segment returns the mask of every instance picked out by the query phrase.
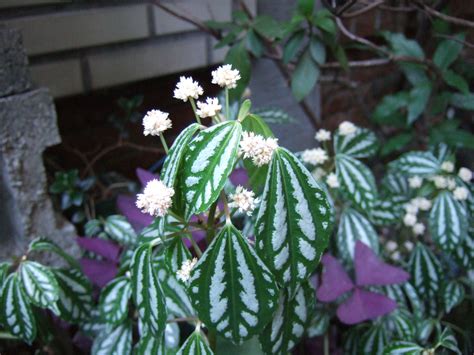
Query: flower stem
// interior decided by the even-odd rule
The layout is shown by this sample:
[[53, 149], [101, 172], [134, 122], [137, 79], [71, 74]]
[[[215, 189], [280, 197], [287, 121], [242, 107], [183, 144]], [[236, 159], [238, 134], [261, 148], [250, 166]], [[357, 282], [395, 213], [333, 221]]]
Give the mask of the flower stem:
[[192, 236], [192, 234], [190, 234], [189, 239], [193, 248], [196, 253], [199, 259], [202, 255], [202, 252], [198, 245]]
[[191, 104], [195, 117], [198, 123], [198, 124], [202, 125], [201, 121], [197, 113], [196, 105], [194, 99], [190, 97], [189, 96], [189, 100]]
[[230, 224], [231, 222], [231, 218], [230, 211], [228, 205], [227, 198], [224, 192], [225, 191], [221, 191], [221, 196], [223, 203], [225, 216], [226, 218], [226, 224]]
[[230, 120], [230, 116], [229, 101], [229, 90], [226, 86], [225, 91], [225, 96], [226, 104], [225, 102], [226, 108], [226, 114], [227, 120]]
[[169, 150], [168, 146], [162, 133], [161, 132], [159, 136], [162, 144], [166, 153], [167, 155], [169, 151]]

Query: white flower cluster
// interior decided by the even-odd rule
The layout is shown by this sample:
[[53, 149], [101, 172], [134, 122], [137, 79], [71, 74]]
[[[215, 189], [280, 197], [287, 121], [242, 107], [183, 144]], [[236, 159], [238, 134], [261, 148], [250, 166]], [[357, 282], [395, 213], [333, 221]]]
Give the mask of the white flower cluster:
[[357, 130], [358, 128], [353, 123], [348, 121], [344, 121], [339, 125], [338, 129], [341, 136], [348, 136], [354, 134]]
[[169, 114], [158, 110], [150, 110], [144, 117], [142, 122], [144, 129], [144, 135], [147, 136], [147, 135], [158, 136], [166, 130], [172, 127], [171, 120], [168, 118]]
[[319, 167], [318, 167], [312, 171], [312, 176], [318, 181], [322, 179], [326, 174], [326, 171], [323, 169]]
[[201, 86], [200, 86], [198, 82], [194, 81], [192, 77], [186, 77], [182, 76], [176, 86], [174, 93], [174, 97], [185, 102], [190, 98], [196, 99], [203, 94], [203, 90]]
[[454, 166], [453, 162], [449, 161], [444, 161], [441, 165], [441, 169], [444, 171], [449, 172], [449, 173], [454, 171]]
[[242, 138], [240, 142], [239, 153], [244, 158], [250, 158], [255, 165], [260, 167], [267, 164], [271, 161], [274, 150], [278, 148], [278, 139], [274, 138], [265, 138], [261, 135], [257, 135], [253, 132], [248, 132], [244, 131], [242, 134]]
[[197, 258], [192, 258], [194, 259], [189, 259], [183, 262], [180, 269], [176, 273], [177, 279], [186, 282], [189, 280], [191, 272], [193, 268], [197, 262]]
[[456, 187], [456, 183], [454, 178], [440, 175], [436, 175], [429, 178], [429, 180], [433, 182], [436, 188], [441, 189], [445, 189], [454, 190]]
[[315, 139], [320, 142], [328, 141], [331, 140], [331, 132], [327, 130], [323, 129], [321, 129], [316, 132]]
[[218, 67], [216, 70], [212, 71], [212, 83], [228, 89], [232, 89], [237, 86], [237, 82], [241, 77], [239, 71], [236, 69], [232, 69], [232, 66], [229, 64]]
[[340, 184], [337, 176], [335, 173], [331, 173], [327, 176], [326, 181], [326, 182], [329, 187], [334, 189], [340, 187]]
[[423, 180], [421, 177], [417, 176], [413, 176], [413, 177], [408, 178], [408, 182], [410, 187], [411, 188], [415, 189], [421, 187], [423, 182]]
[[461, 201], [466, 200], [469, 196], [469, 191], [466, 187], [462, 186], [460, 187], [456, 187], [453, 192], [453, 195], [455, 199]]
[[143, 213], [146, 213], [156, 217], [163, 217], [171, 206], [172, 204], [172, 198], [174, 194], [174, 189], [166, 186], [163, 182], [156, 179], [153, 179], [147, 183], [143, 193], [137, 195], [136, 206], [141, 209]]
[[210, 117], [214, 117], [217, 113], [221, 111], [222, 107], [219, 103], [218, 99], [216, 98], [208, 98], [207, 97], [206, 102], [197, 101], [197, 106], [198, 108], [196, 112], [199, 117], [203, 118]]
[[459, 179], [460, 178], [465, 182], [470, 182], [472, 178], [473, 175], [471, 170], [465, 167], [461, 167], [458, 172]]
[[256, 207], [259, 202], [259, 198], [255, 198], [254, 192], [246, 189], [239, 185], [236, 189], [234, 194], [230, 195], [231, 202], [229, 204], [229, 208], [238, 208], [238, 212], [245, 213], [250, 216]]
[[313, 165], [319, 165], [325, 163], [329, 158], [327, 153], [324, 149], [320, 148], [314, 148], [312, 149], [308, 149], [303, 151], [301, 155], [301, 160], [305, 163]]
[[423, 223], [419, 223], [417, 215], [419, 211], [427, 211], [431, 209], [432, 205], [431, 201], [424, 197], [416, 197], [409, 202], [405, 205], [405, 209], [406, 213], [403, 219], [403, 223], [407, 226], [412, 228], [412, 232], [416, 235], [420, 235], [424, 234], [426, 228]]

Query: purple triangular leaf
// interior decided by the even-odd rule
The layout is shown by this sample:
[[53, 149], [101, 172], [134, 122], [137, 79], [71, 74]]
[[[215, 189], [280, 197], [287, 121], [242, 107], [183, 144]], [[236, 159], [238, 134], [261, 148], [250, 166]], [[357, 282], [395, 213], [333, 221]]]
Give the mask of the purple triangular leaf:
[[402, 283], [408, 280], [409, 274], [404, 271], [400, 268], [389, 265], [380, 260], [374, 252], [366, 245], [362, 242], [358, 240], [355, 247], [355, 255], [354, 260], [356, 276], [356, 283], [358, 286], [377, 285], [386, 285]]
[[79, 237], [75, 240], [81, 248], [99, 255], [109, 260], [116, 262], [119, 260], [120, 251], [120, 247], [116, 244], [114, 242], [98, 238], [89, 238]]
[[321, 278], [321, 283], [316, 293], [318, 300], [325, 302], [329, 302], [333, 301], [346, 292], [350, 291], [355, 286], [348, 276], [343, 267], [336, 258], [329, 254], [325, 254], [322, 258], [322, 263], [324, 267]]
[[88, 258], [81, 258], [79, 261], [83, 272], [91, 281], [94, 284], [101, 288], [107, 284], [111, 280], [115, 277], [118, 269], [116, 264], [108, 261], [104, 261], [96, 260]]
[[339, 306], [337, 310], [337, 316], [341, 322], [349, 325], [359, 323], [368, 320], [373, 319], [391, 312], [397, 307], [397, 303], [393, 300], [384, 295], [356, 288], [353, 293], [352, 296]]
[[153, 180], [154, 179], [159, 179], [159, 176], [156, 175], [152, 173], [147, 170], [141, 168], [137, 168], [136, 170], [136, 174], [142, 186], [145, 187], [149, 181]]
[[147, 214], [143, 213], [136, 207], [135, 202], [135, 197], [123, 195], [119, 195], [117, 198], [117, 208], [121, 214], [123, 214], [132, 225], [135, 230], [140, 230], [147, 226], [153, 222], [153, 217]]

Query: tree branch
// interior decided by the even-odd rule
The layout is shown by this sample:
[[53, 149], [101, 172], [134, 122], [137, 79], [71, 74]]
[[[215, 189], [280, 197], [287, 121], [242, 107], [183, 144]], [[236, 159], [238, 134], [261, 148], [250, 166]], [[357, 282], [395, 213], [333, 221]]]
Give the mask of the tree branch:
[[439, 18], [447, 22], [449, 22], [458, 25], [467, 27], [474, 28], [474, 22], [467, 20], [447, 15], [438, 11], [437, 10], [430, 7], [422, 2], [418, 0], [414, 0], [414, 3], [427, 13], [431, 15]]

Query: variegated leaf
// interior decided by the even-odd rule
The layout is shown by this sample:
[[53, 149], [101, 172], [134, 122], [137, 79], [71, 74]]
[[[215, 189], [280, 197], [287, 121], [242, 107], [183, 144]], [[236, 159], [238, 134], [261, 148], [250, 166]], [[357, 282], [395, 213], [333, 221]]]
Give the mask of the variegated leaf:
[[305, 281], [315, 269], [323, 252], [327, 246], [329, 235], [331, 231], [331, 209], [323, 191], [308, 171], [292, 153], [282, 148], [277, 148], [271, 161], [267, 177], [260, 207], [255, 226], [257, 252], [273, 272], [278, 282], [291, 288], [290, 293], [294, 294], [299, 283]]
[[404, 174], [410, 175], [427, 176], [434, 175], [440, 171], [440, 163], [431, 152], [425, 152], [418, 151], [406, 153], [396, 160], [390, 163], [389, 166], [390, 170]]
[[419, 319], [417, 323], [416, 322], [417, 333], [416, 337], [418, 342], [422, 343], [425, 343], [430, 337], [438, 322], [438, 320], [430, 318], [425, 318], [423, 319]]
[[424, 316], [425, 311], [425, 307], [423, 302], [419, 294], [410, 282], [406, 282], [400, 287], [402, 287], [404, 291], [411, 306], [412, 311], [416, 316], [420, 318]]
[[465, 293], [464, 287], [461, 282], [456, 281], [452, 281], [447, 283], [443, 291], [443, 297], [444, 305], [446, 313], [448, 313], [456, 306], [461, 303], [464, 299]]
[[0, 288], [3, 283], [3, 282], [6, 277], [11, 266], [11, 263], [9, 262], [0, 262]]
[[118, 325], [124, 321], [127, 315], [128, 309], [128, 305], [131, 295], [131, 285], [130, 278], [126, 276], [121, 276], [114, 279], [105, 286], [101, 293], [99, 305], [100, 315], [104, 322], [114, 325]]
[[411, 282], [419, 293], [422, 294], [424, 299], [428, 301], [428, 303], [430, 314], [434, 314], [436, 311], [436, 304], [437, 294], [441, 283], [442, 271], [440, 263], [435, 256], [427, 247], [418, 242], [412, 253], [409, 262], [410, 272], [412, 277]]
[[336, 173], [342, 189], [346, 194], [346, 196], [362, 209], [367, 210], [371, 209], [377, 197], [377, 191], [374, 178], [370, 169], [358, 160], [343, 154], [336, 154]]
[[59, 297], [57, 304], [60, 312], [61, 318], [71, 323], [79, 323], [89, 318], [93, 307], [92, 290], [92, 286], [87, 278], [77, 269], [52, 269], [59, 286]]
[[158, 261], [159, 265], [154, 264], [157, 271], [160, 284], [166, 299], [166, 305], [168, 312], [177, 317], [190, 317], [196, 314], [195, 312], [185, 288], [177, 279], [174, 273], [170, 273], [168, 268], [163, 267], [162, 261]]
[[395, 342], [390, 342], [390, 344], [384, 348], [384, 355], [399, 355], [403, 354], [410, 355], [419, 355], [423, 349], [422, 347], [415, 343], [404, 341], [393, 341]]
[[330, 322], [331, 316], [327, 309], [320, 307], [316, 307], [316, 308], [312, 315], [308, 326], [307, 333], [308, 337], [313, 337], [320, 336], [326, 333], [328, 329]]
[[206, 211], [217, 198], [233, 168], [238, 156], [237, 154], [242, 130], [241, 124], [236, 121], [231, 121], [218, 124], [200, 132], [191, 142], [185, 154], [185, 165], [183, 173], [186, 200], [190, 209], [187, 214], [188, 216], [193, 213], [197, 214]]
[[28, 251], [45, 251], [54, 253], [62, 257], [66, 261], [73, 267], [80, 269], [80, 265], [76, 259], [67, 253], [59, 246], [52, 241], [42, 237], [38, 237], [31, 241], [28, 248]]
[[408, 200], [406, 198], [399, 196], [394, 196], [392, 197], [388, 197], [384, 199], [379, 199], [375, 201], [371, 210], [370, 211], [370, 218], [373, 223], [380, 226], [387, 226], [393, 224], [398, 223], [402, 217], [404, 212], [404, 206]]
[[20, 284], [17, 273], [13, 273], [8, 276], [3, 284], [0, 297], [0, 322], [11, 334], [20, 338], [31, 345], [36, 336], [36, 322], [31, 307], [25, 294]]
[[214, 239], [192, 270], [190, 281], [191, 298], [200, 319], [211, 329], [216, 330], [219, 334], [235, 343], [240, 343], [245, 340], [260, 332], [270, 319], [276, 306], [278, 294], [274, 277], [239, 231], [232, 224], [227, 224]]
[[337, 154], [344, 154], [350, 156], [354, 158], [365, 158], [373, 156], [377, 151], [379, 147], [378, 143], [377, 138], [373, 132], [365, 128], [358, 128], [356, 132], [352, 134], [343, 136], [338, 133], [334, 134], [334, 149]]
[[57, 314], [59, 313], [56, 302], [59, 298], [59, 289], [58, 284], [54, 275], [48, 268], [34, 261], [25, 261], [21, 263], [20, 270], [20, 281], [26, 294], [32, 303], [42, 308], [49, 308]]
[[131, 225], [124, 216], [118, 215], [112, 215], [107, 217], [104, 223], [104, 229], [108, 236], [114, 240], [122, 244], [129, 245], [133, 245], [137, 240], [135, 232]]
[[166, 265], [172, 273], [176, 273], [182, 266], [183, 262], [192, 258], [192, 256], [190, 252], [184, 243], [181, 237], [172, 237], [174, 238], [166, 248], [165, 255]]
[[144, 323], [151, 333], [158, 337], [162, 335], [165, 328], [167, 316], [165, 297], [161, 288], [158, 277], [154, 269], [152, 261], [152, 252], [150, 244], [143, 244], [137, 248], [133, 256], [132, 263], [132, 289], [133, 299], [138, 311], [139, 318]]
[[141, 336], [139, 341], [135, 347], [134, 354], [139, 355], [168, 355], [168, 354], [163, 337], [157, 337], [152, 334], [146, 334]]
[[440, 346], [450, 350], [457, 354], [461, 355], [456, 338], [453, 333], [453, 332], [450, 327], [446, 327], [439, 336], [438, 342]]
[[204, 336], [201, 332], [196, 330], [188, 337], [186, 341], [179, 350], [176, 355], [210, 355], [214, 354], [214, 353], [209, 346]]
[[470, 231], [464, 239], [459, 247], [455, 249], [454, 255], [458, 264], [469, 270], [474, 268], [474, 232]]
[[259, 338], [263, 351], [267, 354], [289, 354], [295, 345], [299, 343], [309, 323], [309, 315], [313, 310], [315, 298], [314, 293], [314, 289], [308, 282], [304, 282], [297, 290], [295, 296], [291, 299], [290, 290], [286, 289], [281, 290], [277, 308], [272, 320], [265, 328]]
[[407, 177], [406, 176], [395, 171], [391, 171], [385, 176], [382, 181], [382, 188], [386, 190], [389, 194], [393, 194], [403, 196], [408, 196], [410, 193], [410, 189]]
[[452, 193], [443, 190], [436, 198], [430, 213], [429, 224], [431, 235], [436, 244], [443, 250], [447, 252], [452, 252], [460, 245], [467, 234], [468, 224], [467, 212], [464, 206], [453, 197]]
[[352, 261], [354, 256], [355, 244], [357, 240], [361, 241], [377, 253], [379, 252], [379, 245], [377, 233], [371, 223], [363, 215], [351, 208], [346, 208], [341, 215], [339, 225], [337, 236], [337, 248], [342, 258], [346, 261]]
[[114, 328], [107, 328], [97, 336], [94, 340], [91, 351], [91, 355], [126, 355], [131, 354], [132, 346], [132, 325], [130, 321], [127, 321], [121, 324], [120, 324]]
[[398, 309], [390, 315], [390, 319], [393, 323], [394, 328], [398, 339], [410, 340], [414, 340], [415, 332], [414, 321], [414, 317], [406, 310]]
[[359, 343], [359, 352], [362, 354], [367, 354], [380, 355], [384, 353], [384, 350], [388, 340], [386, 332], [383, 326], [378, 325], [374, 325], [363, 333]]

